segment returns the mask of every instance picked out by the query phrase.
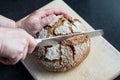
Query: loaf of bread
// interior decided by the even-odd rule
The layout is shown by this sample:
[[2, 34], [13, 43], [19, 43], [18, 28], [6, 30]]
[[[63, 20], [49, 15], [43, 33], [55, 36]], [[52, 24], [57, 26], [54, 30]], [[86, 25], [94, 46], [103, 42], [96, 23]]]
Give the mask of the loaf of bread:
[[[59, 72], [63, 72], [71, 69], [78, 65], [86, 58], [89, 53], [90, 49], [90, 40], [88, 36], [83, 34], [84, 35], [75, 36], [64, 40], [59, 43], [60, 44], [45, 46], [39, 46], [36, 52], [37, 55], [39, 59], [38, 58], [40, 65], [41, 66], [45, 69], [49, 71]], [[38, 36], [36, 37], [41, 38], [46, 38], [48, 37], [62, 35], [76, 33], [80, 32], [84, 32], [84, 27], [78, 19], [73, 19], [70, 17], [65, 17], [61, 15], [57, 15], [59, 16], [56, 16], [56, 20], [52, 23], [50, 25], [46, 26], [40, 31]]]

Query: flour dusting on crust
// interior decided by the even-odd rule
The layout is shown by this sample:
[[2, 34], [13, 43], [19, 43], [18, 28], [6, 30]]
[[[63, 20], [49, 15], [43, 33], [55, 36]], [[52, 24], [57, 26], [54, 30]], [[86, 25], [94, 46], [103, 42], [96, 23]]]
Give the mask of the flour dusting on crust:
[[[89, 54], [90, 46], [90, 40], [88, 36], [86, 35], [78, 35], [80, 36], [75, 36], [64, 40], [62, 41], [58, 44], [53, 46], [54, 45], [46, 46], [39, 46], [38, 51], [37, 49], [37, 54], [39, 58], [39, 60], [40, 66], [41, 66], [45, 69], [49, 71], [62, 72], [69, 70], [80, 64], [87, 56]], [[81, 32], [85, 32], [84, 24], [83, 26], [82, 23], [77, 19], [73, 19], [69, 17], [65, 17], [61, 15], [57, 15], [59, 16], [56, 16], [56, 18], [54, 22], [49, 25], [44, 27], [39, 34], [39, 37], [37, 38], [46, 38], [46, 37], [62, 35], [76, 33]]]

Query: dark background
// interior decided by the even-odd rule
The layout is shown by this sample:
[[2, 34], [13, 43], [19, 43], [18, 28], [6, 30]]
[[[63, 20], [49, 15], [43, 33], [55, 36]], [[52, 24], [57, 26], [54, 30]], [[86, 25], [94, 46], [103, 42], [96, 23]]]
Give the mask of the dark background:
[[[120, 0], [64, 0], [67, 4], [73, 8], [78, 14], [90, 24], [93, 28], [98, 29], [103, 29], [105, 33], [104, 35], [105, 39], [107, 39], [114, 47], [120, 51], [120, 37], [119, 39], [120, 31]], [[16, 21], [24, 17], [33, 11], [43, 6], [52, 0], [0, 0], [0, 14]], [[13, 66], [7, 66], [0, 63], [0, 80], [33, 80], [33, 78], [31, 76], [22, 64], [21, 62], [20, 62]], [[114, 80], [120, 80], [120, 76], [119, 76]]]

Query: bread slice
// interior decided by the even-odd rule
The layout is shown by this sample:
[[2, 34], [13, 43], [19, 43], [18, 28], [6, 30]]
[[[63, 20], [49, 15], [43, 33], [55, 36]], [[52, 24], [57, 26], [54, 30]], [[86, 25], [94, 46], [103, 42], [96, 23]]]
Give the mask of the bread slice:
[[[59, 43], [60, 44], [55, 45], [43, 46], [39, 46], [39, 48], [38, 48], [36, 53], [39, 59], [40, 66], [41, 66], [45, 69], [49, 71], [59, 72], [63, 72], [71, 69], [78, 65], [86, 58], [89, 53], [90, 49], [90, 40], [88, 36], [86, 35], [78, 35], [80, 36], [75, 36], [64, 40]], [[57, 18], [54, 22], [49, 25], [44, 27], [39, 33], [38, 38], [44, 38], [54, 36], [69, 34], [80, 32], [82, 32], [84, 31], [84, 27], [81, 22], [77, 19], [73, 19], [70, 17], [65, 17], [61, 15], [59, 15], [55, 18]]]

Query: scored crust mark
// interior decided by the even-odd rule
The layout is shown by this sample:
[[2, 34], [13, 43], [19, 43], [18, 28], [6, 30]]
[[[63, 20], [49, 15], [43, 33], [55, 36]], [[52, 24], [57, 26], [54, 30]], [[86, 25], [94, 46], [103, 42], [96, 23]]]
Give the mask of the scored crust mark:
[[[84, 35], [75, 36], [64, 40], [59, 43], [60, 44], [49, 46], [39, 46], [36, 52], [37, 56], [38, 54], [39, 59], [38, 59], [41, 67], [42, 65], [43, 67], [43, 68], [49, 71], [59, 72], [63, 72], [71, 69], [78, 65], [86, 58], [89, 53], [90, 47], [90, 40], [88, 36], [83, 34]], [[80, 27], [84, 27], [78, 19], [72, 19], [71, 17], [57, 16], [60, 18], [55, 22], [54, 23], [54, 24], [47, 26], [45, 26], [41, 32], [39, 34], [39, 38], [44, 38], [54, 36], [69, 34], [80, 32], [85, 30], [84, 29]]]

